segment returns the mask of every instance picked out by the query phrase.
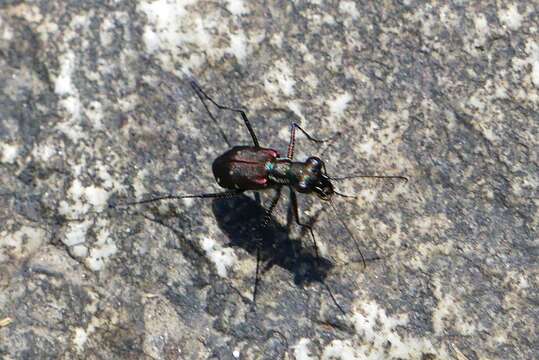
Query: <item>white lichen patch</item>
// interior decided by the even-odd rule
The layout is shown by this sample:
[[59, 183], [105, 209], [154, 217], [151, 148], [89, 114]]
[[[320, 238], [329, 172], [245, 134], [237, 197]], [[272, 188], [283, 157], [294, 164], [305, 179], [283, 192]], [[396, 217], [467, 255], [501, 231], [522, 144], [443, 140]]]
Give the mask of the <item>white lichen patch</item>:
[[107, 48], [111, 46], [114, 39], [115, 19], [112, 17], [105, 17], [102, 22], [99, 33], [101, 46], [104, 48]]
[[73, 343], [78, 351], [82, 351], [84, 349], [84, 345], [88, 339], [88, 335], [85, 329], [78, 327], [77, 327], [73, 336]]
[[286, 126], [282, 126], [278, 132], [278, 135], [279, 139], [286, 141], [289, 141], [290, 137], [290, 132], [291, 130], [289, 125], [284, 125]]
[[84, 113], [89, 121], [90, 125], [92, 125], [94, 129], [99, 130], [104, 130], [102, 119], [103, 120], [104, 115], [101, 103], [97, 101], [93, 101], [84, 109]]
[[87, 255], [88, 257], [88, 247], [84, 244], [79, 244], [71, 247], [70, 252], [74, 257], [79, 258], [85, 258]]
[[69, 189], [67, 194], [71, 201], [66, 201], [64, 200], [60, 202], [59, 211], [62, 215], [72, 218], [77, 218], [87, 213], [92, 206], [97, 211], [101, 211], [106, 207], [110, 193], [104, 189], [95, 185], [91, 185], [87, 187], [82, 186], [82, 184], [79, 179], [74, 179], [70, 188]]
[[228, 0], [226, 1], [227, 5], [227, 9], [234, 15], [238, 16], [245, 15], [249, 13], [248, 7], [246, 5], [245, 1], [241, 0]]
[[433, 235], [440, 232], [444, 232], [449, 229], [452, 224], [445, 214], [441, 213], [433, 214], [434, 215], [416, 217], [413, 222], [414, 224], [414, 228], [418, 230], [421, 235], [425, 235], [429, 234]]
[[248, 48], [248, 41], [246, 37], [246, 33], [241, 32], [230, 34], [230, 47], [229, 51], [236, 57], [239, 63], [244, 63], [249, 53]]
[[405, 126], [398, 126], [401, 124], [405, 124], [409, 122], [409, 111], [406, 109], [401, 109], [395, 112], [391, 111], [385, 111], [380, 114], [380, 119], [382, 119], [384, 123], [384, 127], [378, 131], [377, 135], [382, 145], [388, 145], [398, 141], [400, 139], [401, 139], [406, 128]]
[[157, 0], [159, 1], [144, 1], [139, 4], [139, 9], [147, 16], [149, 23], [145, 28], [143, 37], [146, 48], [149, 52], [154, 52], [164, 47], [168, 47], [171, 45], [181, 46], [185, 40], [201, 40], [210, 41], [208, 33], [199, 28], [194, 30], [189, 39], [182, 38], [179, 34], [178, 24], [189, 14], [186, 8], [197, 1], [182, 1]]
[[358, 150], [362, 153], [363, 157], [368, 158], [373, 156], [377, 153], [375, 151], [376, 143], [373, 138], [368, 138], [365, 140], [361, 141], [358, 147]]
[[278, 60], [275, 64], [265, 76], [263, 80], [266, 93], [270, 96], [277, 98], [281, 93], [287, 96], [292, 96], [294, 93], [294, 87], [296, 82], [293, 76], [292, 70], [287, 62], [282, 60]]
[[424, 353], [433, 353], [445, 358], [445, 353], [435, 349], [430, 341], [425, 339], [412, 336], [402, 336], [396, 331], [397, 327], [405, 327], [408, 322], [408, 316], [403, 314], [388, 316], [384, 308], [374, 302], [367, 302], [358, 306], [352, 318], [356, 330], [362, 340], [360, 344], [355, 344], [352, 348], [355, 352], [350, 352], [350, 348], [346, 347], [344, 351], [347, 357], [336, 357], [342, 359], [373, 359], [396, 358], [410, 359], [421, 358]]
[[140, 170], [134, 178], [133, 182], [134, 194], [135, 198], [140, 200], [147, 192], [147, 190], [144, 184], [144, 178], [148, 175], [149, 171], [147, 168]]
[[473, 18], [475, 28], [476, 32], [474, 39], [474, 46], [481, 46], [485, 44], [487, 39], [490, 32], [489, 25], [487, 19], [485, 15], [481, 13], [477, 13]]
[[84, 193], [86, 199], [92, 206], [98, 210], [102, 210], [106, 207], [108, 199], [110, 195], [107, 191], [100, 187], [93, 185], [91, 185], [85, 188]]
[[[251, 42], [258, 41], [259, 35], [251, 39], [241, 26], [237, 19], [249, 12], [246, 4], [239, 0], [229, 1], [227, 6], [231, 13], [228, 19], [221, 14], [221, 8], [207, 3], [203, 12], [196, 0], [158, 0], [156, 1], [141, 1], [137, 8], [149, 20], [144, 28], [143, 38], [146, 50], [159, 58], [163, 66], [171, 71], [175, 71], [175, 63], [181, 58], [181, 72], [189, 74], [192, 69], [200, 67], [206, 61], [221, 59], [227, 53], [235, 56], [240, 63], [246, 59], [252, 51]], [[193, 16], [197, 11], [201, 12], [200, 16]], [[199, 50], [194, 53], [193, 48]]]
[[293, 348], [294, 356], [296, 360], [314, 360], [316, 359], [315, 355], [314, 357], [308, 347], [311, 341], [309, 339], [305, 338], [301, 338], [292, 348]]
[[434, 256], [447, 255], [454, 253], [454, 241], [450, 240], [443, 243], [437, 244], [427, 243], [418, 243], [415, 247], [415, 251], [413, 257], [407, 259], [407, 265], [412, 268], [424, 271], [427, 265]]
[[19, 146], [15, 144], [5, 143], [0, 143], [0, 162], [6, 164], [14, 164], [19, 153]]
[[66, 114], [66, 120], [59, 122], [55, 127], [64, 133], [74, 142], [76, 142], [82, 138], [82, 129], [78, 123], [81, 117], [82, 107], [78, 90], [75, 86], [72, 79], [76, 64], [75, 63], [75, 54], [71, 51], [67, 51], [59, 57], [60, 67], [60, 72], [54, 82], [54, 88], [55, 92], [60, 98], [59, 104]]
[[101, 219], [96, 221], [89, 220], [85, 220], [78, 222], [70, 222], [61, 241], [69, 248], [70, 255], [80, 259], [91, 271], [99, 271], [103, 269], [107, 262], [117, 251], [117, 247], [110, 235], [110, 224], [108, 220]]
[[73, 246], [83, 244], [86, 242], [86, 237], [88, 230], [92, 224], [92, 220], [84, 220], [86, 221], [76, 222], [70, 223], [64, 237], [61, 241], [67, 246]]
[[501, 8], [498, 12], [498, 17], [503, 24], [512, 30], [518, 30], [521, 26], [523, 18], [522, 14], [519, 13], [517, 6], [518, 5], [514, 3], [510, 3], [512, 4], [507, 4], [507, 8]]
[[339, 4], [339, 12], [345, 16], [349, 16], [353, 19], [357, 19], [360, 15], [359, 11], [358, 10], [354, 1], [340, 1]]
[[287, 103], [287, 105], [288, 109], [289, 109], [302, 120], [306, 119], [303, 117], [302, 106], [299, 101], [295, 100], [289, 100]]
[[60, 57], [60, 72], [56, 79], [54, 83], [54, 90], [57, 95], [62, 96], [66, 95], [70, 95], [76, 92], [76, 89], [72, 81], [72, 77], [75, 65], [75, 56], [73, 52], [67, 52]]
[[334, 99], [328, 101], [329, 110], [333, 118], [336, 119], [341, 118], [344, 114], [348, 106], [348, 104], [352, 99], [352, 95], [349, 93], [338, 94]]
[[477, 332], [476, 321], [472, 319], [467, 320], [465, 317], [466, 312], [462, 307], [459, 300], [451, 293], [444, 292], [440, 279], [434, 278], [432, 281], [434, 288], [433, 293], [437, 300], [437, 305], [432, 314], [432, 322], [434, 331], [438, 336], [442, 336], [448, 333], [454, 333], [456, 332], [463, 336], [469, 336]]
[[214, 240], [208, 237], [204, 237], [201, 242], [201, 246], [209, 260], [213, 262], [216, 268], [218, 275], [222, 277], [227, 277], [228, 269], [232, 267], [237, 261], [237, 257], [232, 248], [225, 248]]
[[26, 257], [32, 254], [39, 249], [45, 240], [46, 232], [40, 228], [24, 225], [17, 230], [11, 233], [7, 228], [0, 230], [0, 263], [10, 260], [21, 259]]
[[19, 5], [7, 7], [8, 8], [2, 10], [7, 12], [10, 16], [23, 19], [27, 22], [36, 23], [40, 23], [43, 19], [43, 15], [40, 10], [39, 6], [32, 4], [23, 3], [19, 4]]
[[[520, 58], [513, 58], [513, 70], [516, 72], [522, 72], [530, 75], [530, 80], [536, 88], [539, 88], [539, 42], [531, 40], [526, 41], [525, 51], [528, 56], [522, 59]], [[533, 93], [529, 93], [531, 94], [527, 94], [527, 100], [532, 101], [539, 101], [537, 93], [532, 97]], [[527, 67], [531, 67], [531, 72], [526, 69]]]
[[118, 321], [114, 316], [112, 317], [101, 318], [95, 315], [98, 310], [97, 303], [98, 305], [98, 299], [96, 294], [90, 292], [89, 294], [93, 297], [92, 302], [85, 307], [85, 311], [94, 314], [91, 319], [87, 324], [86, 328], [78, 327], [74, 327], [74, 332], [72, 336], [72, 342], [75, 348], [79, 352], [83, 352], [86, 343], [96, 330], [104, 325], [104, 323], [110, 324], [114, 324]]
[[96, 242], [91, 245], [88, 257], [84, 261], [86, 266], [93, 271], [99, 271], [103, 269], [108, 259], [114, 255], [117, 251], [117, 247], [110, 235], [108, 221], [102, 219], [98, 221], [96, 228], [97, 228], [96, 235]]
[[351, 340], [334, 340], [324, 348], [321, 358], [323, 360], [357, 360], [364, 359], [360, 354], [357, 348], [354, 347]]
[[14, 33], [12, 29], [6, 22], [2, 21], [2, 17], [0, 17], [0, 40], [4, 40], [7, 42], [11, 41], [13, 39]]
[[377, 201], [378, 197], [377, 192], [372, 189], [362, 189], [359, 193], [358, 195], [360, 199], [361, 199], [363, 203], [373, 203]]
[[46, 143], [40, 143], [35, 145], [33, 148], [31, 153], [34, 158], [39, 160], [45, 162], [49, 161], [57, 152], [55, 145], [48, 142], [44, 142]]
[[106, 191], [123, 192], [125, 189], [125, 185], [118, 179], [112, 176], [110, 171], [111, 165], [107, 165], [100, 160], [96, 160], [95, 166], [97, 169], [97, 174], [98, 178], [102, 181], [103, 189], [108, 190]]

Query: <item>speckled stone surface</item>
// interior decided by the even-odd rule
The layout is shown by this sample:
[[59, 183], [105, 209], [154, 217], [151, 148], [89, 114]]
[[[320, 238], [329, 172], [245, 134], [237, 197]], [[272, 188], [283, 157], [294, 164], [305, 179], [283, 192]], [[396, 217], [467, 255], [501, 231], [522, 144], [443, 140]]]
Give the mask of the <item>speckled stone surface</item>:
[[[539, 7], [535, 1], [311, 1], [171, 1], [1, 1], [0, 5], [0, 359], [533, 359], [539, 352], [538, 240], [539, 204]], [[170, 201], [118, 210], [107, 205], [164, 193], [219, 192], [211, 171], [211, 162], [228, 147], [188, 83], [193, 78], [220, 103], [245, 107], [262, 144], [285, 153], [292, 120], [322, 139], [341, 131], [343, 135], [323, 154], [330, 174], [405, 174], [410, 182], [357, 179], [336, 182], [339, 191], [358, 194], [358, 199], [335, 198], [338, 215], [352, 231], [368, 261], [365, 269], [353, 240], [332, 211], [318, 199], [299, 196], [302, 220], [315, 219], [315, 232], [322, 259], [317, 259], [308, 233], [300, 231], [290, 215], [287, 191], [266, 231], [257, 230], [264, 212], [252, 194], [231, 199]], [[249, 135], [237, 116], [211, 107], [231, 144], [249, 144]], [[251, 304], [258, 238], [262, 239], [262, 271], [256, 307]], [[320, 147], [299, 136], [296, 147], [298, 160], [321, 152]], [[329, 288], [346, 314], [341, 313], [329, 295]], [[272, 194], [260, 194], [266, 205]]]

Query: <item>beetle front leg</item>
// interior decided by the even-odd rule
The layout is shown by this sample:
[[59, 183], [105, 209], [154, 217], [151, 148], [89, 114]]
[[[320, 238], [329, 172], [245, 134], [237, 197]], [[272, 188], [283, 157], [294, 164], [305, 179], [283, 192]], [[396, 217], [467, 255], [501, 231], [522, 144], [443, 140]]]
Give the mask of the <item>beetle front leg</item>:
[[[278, 187], [273, 197], [269, 206], [265, 211], [266, 212], [262, 226], [260, 234], [262, 238], [262, 233], [265, 228], [270, 224], [271, 218], [272, 213], [280, 199], [282, 187]], [[261, 242], [261, 238], [257, 240], [257, 253], [256, 266], [255, 281], [253, 293], [253, 303], [256, 304], [256, 296], [258, 287], [260, 270], [260, 264], [261, 258], [260, 254]]]
[[305, 224], [300, 221], [299, 216], [297, 197], [295, 191], [290, 186], [290, 196], [292, 207], [293, 212], [297, 225], [298, 225], [303, 228], [306, 228], [310, 233], [313, 241], [315, 252], [316, 257], [319, 258], [318, 247], [316, 241], [316, 240], [313, 229], [311, 225]]
[[300, 130], [309, 140], [314, 142], [317, 143], [324, 143], [332, 140], [341, 134], [339, 133], [338, 133], [330, 138], [321, 140], [322, 139], [317, 139], [308, 134], [307, 132], [296, 123], [292, 123], [291, 125], [290, 138], [287, 154], [288, 159], [292, 160], [294, 155], [295, 139], [295, 133], [296, 129]]

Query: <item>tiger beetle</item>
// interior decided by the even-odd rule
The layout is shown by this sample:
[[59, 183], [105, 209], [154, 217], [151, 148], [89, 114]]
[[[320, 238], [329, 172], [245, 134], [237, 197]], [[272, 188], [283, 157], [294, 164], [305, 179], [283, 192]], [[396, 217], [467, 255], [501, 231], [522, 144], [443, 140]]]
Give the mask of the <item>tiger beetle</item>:
[[[363, 266], [367, 266], [358, 242], [345, 222], [338, 216], [338, 212], [332, 201], [334, 195], [346, 198], [356, 198], [336, 191], [331, 181], [358, 178], [377, 178], [409, 180], [403, 176], [363, 175], [354, 175], [339, 177], [330, 177], [327, 173], [324, 162], [318, 157], [312, 156], [305, 161], [294, 161], [295, 136], [297, 130], [301, 131], [309, 140], [318, 143], [326, 143], [337, 137], [340, 133], [329, 139], [321, 140], [313, 137], [295, 122], [291, 124], [290, 138], [286, 155], [282, 157], [277, 150], [260, 146], [258, 139], [244, 110], [221, 105], [208, 96], [195, 81], [191, 81], [191, 85], [212, 120], [218, 128], [224, 140], [231, 148], [215, 159], [212, 166], [214, 176], [218, 184], [226, 190], [221, 192], [184, 195], [169, 194], [140, 201], [126, 203], [122, 205], [135, 205], [170, 199], [203, 198], [225, 198], [239, 195], [249, 190], [256, 191], [274, 189], [275, 193], [269, 205], [265, 210], [264, 227], [269, 223], [273, 212], [280, 198], [283, 187], [287, 186], [290, 191], [291, 205], [296, 224], [308, 230], [313, 241], [315, 253], [318, 258], [318, 250], [312, 226], [300, 221], [296, 192], [304, 194], [313, 194], [330, 205], [338, 220], [353, 240], [362, 260]], [[252, 140], [253, 145], [240, 145], [232, 147], [218, 122], [209, 109], [205, 99], [219, 109], [231, 111], [240, 114]], [[257, 247], [257, 255], [256, 274], [253, 295], [253, 302], [255, 302], [260, 268], [260, 243]], [[334, 298], [330, 290], [326, 285], [334, 302], [341, 312], [345, 313]]]

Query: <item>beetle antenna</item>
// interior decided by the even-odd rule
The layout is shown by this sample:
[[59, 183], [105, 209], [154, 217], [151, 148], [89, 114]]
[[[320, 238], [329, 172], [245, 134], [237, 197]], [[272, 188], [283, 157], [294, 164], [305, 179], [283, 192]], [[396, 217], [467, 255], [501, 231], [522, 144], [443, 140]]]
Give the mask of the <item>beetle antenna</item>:
[[[335, 216], [342, 225], [346, 230], [349, 235], [353, 240], [358, 251], [361, 257], [364, 266], [366, 269], [366, 262], [364, 257], [362, 253], [358, 242], [351, 231], [348, 226], [339, 215], [335, 206], [333, 202], [330, 197], [329, 202], [330, 206], [334, 212]], [[349, 196], [344, 196], [347, 197]]]
[[334, 194], [339, 196], [341, 197], [348, 198], [357, 199], [360, 197], [353, 195], [346, 194], [336, 191], [335, 189], [333, 192]]
[[342, 134], [342, 132], [338, 131], [331, 138], [327, 140], [327, 144], [324, 148], [320, 154], [320, 157], [322, 157], [327, 150], [332, 147], [335, 142]]
[[336, 180], [336, 181], [349, 179], [360, 178], [367, 178], [386, 179], [396, 179], [404, 181], [405, 183], [409, 181], [408, 177], [397, 175], [391, 175], [387, 176], [383, 175], [371, 175], [355, 174], [353, 175], [344, 176], [338, 177], [327, 177], [331, 180]]
[[164, 200], [173, 200], [191, 198], [224, 198], [237, 196], [244, 192], [241, 190], [230, 190], [232, 191], [227, 191], [216, 193], [193, 194], [189, 195], [179, 195], [169, 194], [156, 197], [139, 201], [136, 201], [118, 204], [110, 204], [109, 207], [114, 208], [121, 206], [130, 206], [149, 203]]

